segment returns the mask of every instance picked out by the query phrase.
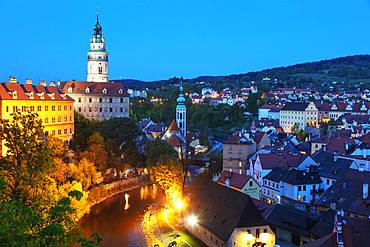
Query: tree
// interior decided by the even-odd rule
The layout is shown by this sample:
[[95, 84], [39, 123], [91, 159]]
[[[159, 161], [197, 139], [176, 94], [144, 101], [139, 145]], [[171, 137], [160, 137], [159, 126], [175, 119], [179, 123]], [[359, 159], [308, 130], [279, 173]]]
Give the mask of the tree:
[[175, 162], [177, 159], [177, 155], [175, 151], [172, 147], [167, 141], [161, 140], [148, 140], [146, 143], [145, 149], [146, 159], [146, 164], [149, 166], [153, 166], [160, 163]]
[[66, 196], [60, 197], [56, 184], [52, 178], [53, 168], [53, 160], [55, 154], [48, 144], [47, 139], [44, 135], [41, 121], [36, 113], [22, 114], [16, 111], [10, 120], [0, 120], [0, 138], [4, 143], [7, 150], [6, 155], [0, 158], [0, 244], [6, 246], [67, 246], [79, 242], [82, 246], [86, 246], [83, 238], [79, 237], [76, 233], [75, 209], [70, 205], [73, 199], [79, 200], [83, 197], [80, 191], [70, 191]]
[[298, 123], [293, 123], [295, 124], [291, 127], [291, 131], [293, 134], [297, 134], [300, 129], [300, 127]]
[[107, 168], [108, 158], [108, 154], [106, 151], [104, 138], [100, 133], [96, 132], [94, 134], [89, 137], [88, 136], [87, 143], [88, 147], [86, 151], [81, 154], [81, 157], [85, 158], [94, 163], [95, 167], [99, 170], [101, 171]]
[[298, 131], [296, 135], [298, 140], [301, 141], [305, 141], [308, 135], [307, 132], [301, 129], [301, 130]]

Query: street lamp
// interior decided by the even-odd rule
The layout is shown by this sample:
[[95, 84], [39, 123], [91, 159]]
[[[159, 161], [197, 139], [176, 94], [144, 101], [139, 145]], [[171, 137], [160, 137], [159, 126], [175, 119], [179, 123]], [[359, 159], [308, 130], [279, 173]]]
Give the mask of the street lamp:
[[198, 218], [196, 216], [192, 215], [191, 215], [189, 216], [188, 216], [186, 220], [187, 224], [188, 224], [192, 227], [194, 227], [198, 222]]

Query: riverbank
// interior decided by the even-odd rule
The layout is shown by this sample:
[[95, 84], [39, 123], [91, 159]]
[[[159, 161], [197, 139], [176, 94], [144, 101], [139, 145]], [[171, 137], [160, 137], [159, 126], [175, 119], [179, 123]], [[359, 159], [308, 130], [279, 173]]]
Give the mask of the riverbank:
[[148, 175], [142, 175], [140, 176], [126, 179], [107, 184], [103, 184], [96, 187], [92, 188], [89, 192], [87, 200], [89, 210], [85, 214], [81, 216], [80, 221], [88, 214], [93, 206], [97, 205], [111, 197], [121, 193], [129, 191], [144, 186], [153, 184]]

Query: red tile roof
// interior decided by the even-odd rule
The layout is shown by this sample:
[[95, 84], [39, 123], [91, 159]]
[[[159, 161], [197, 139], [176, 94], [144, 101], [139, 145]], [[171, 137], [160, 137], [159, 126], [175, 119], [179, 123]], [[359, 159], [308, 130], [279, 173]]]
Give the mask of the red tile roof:
[[[96, 94], [117, 95], [121, 95], [127, 97], [129, 96], [127, 92], [127, 88], [120, 83], [102, 82], [96, 82], [76, 81], [63, 82], [60, 88], [64, 93], [79, 94], [87, 94], [86, 90], [88, 87], [89, 91], [89, 94]], [[68, 88], [71, 88], [73, 92], [69, 92]], [[102, 92], [106, 89], [106, 93]]]
[[175, 120], [172, 120], [172, 121], [168, 128], [168, 131], [180, 131], [180, 129], [179, 129]]
[[230, 186], [238, 189], [242, 189], [248, 181], [252, 178], [251, 176], [239, 174], [227, 171], [223, 171], [220, 177], [217, 182], [220, 183], [225, 184], [225, 182], [228, 178], [230, 182]]
[[[58, 90], [58, 88], [51, 86], [33, 85], [29, 84], [7, 83], [0, 83], [0, 99], [3, 100], [44, 100], [67, 101], [73, 101], [73, 99]], [[11, 97], [12, 92], [16, 92], [16, 98]]]

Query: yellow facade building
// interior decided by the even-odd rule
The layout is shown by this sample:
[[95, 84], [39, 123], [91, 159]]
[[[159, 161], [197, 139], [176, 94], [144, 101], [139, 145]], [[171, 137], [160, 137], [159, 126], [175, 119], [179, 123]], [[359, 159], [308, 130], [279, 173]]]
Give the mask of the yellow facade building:
[[[56, 86], [32, 85], [30, 80], [25, 83], [27, 84], [19, 84], [15, 82], [9, 83], [0, 83], [0, 115], [1, 119], [11, 119], [11, 114], [17, 111], [25, 113], [29, 111], [37, 113], [42, 121], [46, 135], [53, 135], [64, 141], [71, 141], [74, 131], [74, 100], [67, 95], [59, 91]], [[1, 153], [5, 156], [6, 152], [2, 143]]]

